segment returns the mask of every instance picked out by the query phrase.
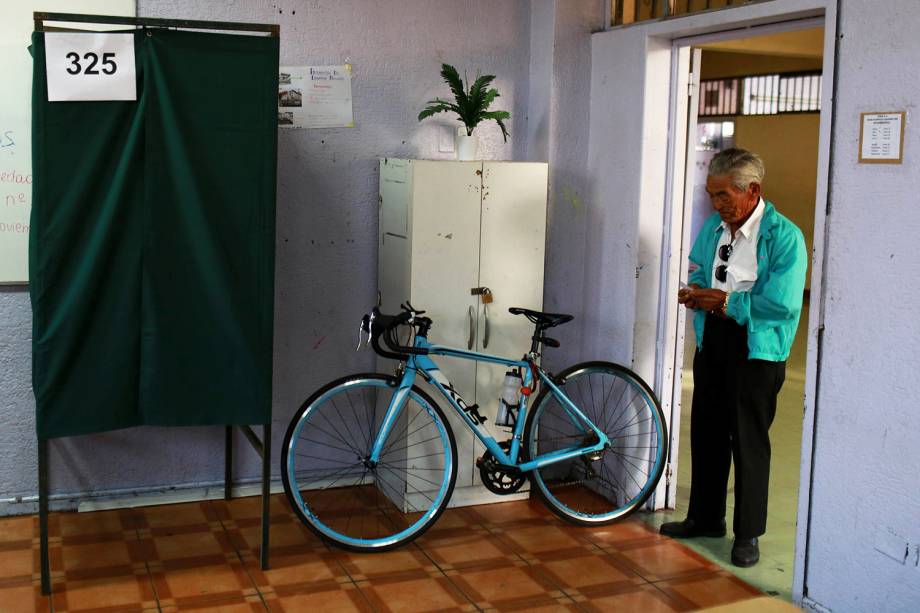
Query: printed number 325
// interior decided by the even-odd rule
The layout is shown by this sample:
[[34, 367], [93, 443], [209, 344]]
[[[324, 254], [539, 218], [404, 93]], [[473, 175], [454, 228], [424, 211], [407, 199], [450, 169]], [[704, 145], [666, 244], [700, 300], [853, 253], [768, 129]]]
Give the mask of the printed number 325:
[[[99, 57], [96, 53], [90, 52], [84, 54], [82, 59], [89, 63], [85, 68], [80, 64], [81, 58], [77, 52], [70, 52], [65, 57], [71, 61], [71, 66], [66, 69], [69, 74], [76, 75], [82, 72], [87, 75], [96, 75], [100, 74], [100, 70], [95, 67], [99, 64]], [[102, 54], [102, 67], [101, 72], [107, 75], [111, 75], [115, 73], [117, 69], [117, 65], [114, 60], [115, 53], [108, 52]]]

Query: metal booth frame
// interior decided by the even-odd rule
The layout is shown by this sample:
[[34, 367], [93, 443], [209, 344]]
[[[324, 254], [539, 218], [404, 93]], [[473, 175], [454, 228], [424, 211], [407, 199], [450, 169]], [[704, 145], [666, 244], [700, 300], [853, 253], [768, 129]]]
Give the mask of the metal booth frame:
[[[168, 28], [265, 33], [273, 37], [280, 37], [280, 25], [236, 22], [226, 22], [96, 15], [42, 12], [33, 12], [35, 31], [42, 32], [75, 30], [45, 25], [45, 22], [84, 23], [133, 26], [143, 28]], [[262, 426], [262, 436], [261, 441], [249, 425], [238, 426], [262, 461], [260, 565], [263, 571], [269, 569], [269, 502], [271, 478], [271, 422]], [[38, 437], [38, 477], [41, 589], [42, 594], [48, 595], [52, 593], [49, 550], [48, 520], [49, 514], [48, 495], [49, 483], [48, 440]], [[224, 500], [231, 500], [233, 444], [233, 425], [225, 427]]]

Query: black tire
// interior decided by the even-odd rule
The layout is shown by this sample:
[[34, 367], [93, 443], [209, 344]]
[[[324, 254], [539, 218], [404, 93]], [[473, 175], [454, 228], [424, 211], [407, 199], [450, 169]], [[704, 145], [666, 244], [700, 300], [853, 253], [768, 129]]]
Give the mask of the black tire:
[[[592, 461], [585, 456], [553, 464], [530, 472], [531, 488], [554, 514], [571, 523], [588, 526], [604, 525], [625, 518], [641, 507], [652, 494], [660, 479], [667, 460], [667, 427], [660, 405], [651, 388], [636, 374], [628, 368], [609, 362], [594, 361], [573, 365], [554, 377], [555, 384], [611, 439], [612, 446], [597, 460]], [[552, 451], [556, 440], [570, 439], [566, 446], [576, 445], [584, 433], [576, 428], [548, 387], [544, 386], [528, 413], [523, 448], [528, 458]], [[540, 419], [546, 420], [539, 427], [548, 432], [541, 441], [538, 426]], [[592, 375], [601, 384], [598, 390], [593, 389]], [[647, 456], [653, 453], [654, 461], [649, 465]], [[644, 423], [650, 427], [645, 433], [635, 431], [644, 429]], [[629, 403], [621, 404], [628, 391]], [[601, 399], [600, 405], [590, 406], [596, 399]], [[609, 403], [614, 397], [619, 397], [616, 404]], [[649, 445], [635, 445], [644, 442], [654, 443]]]
[[[393, 375], [359, 374], [341, 378], [328, 384], [309, 397], [292, 418], [282, 445], [281, 472], [286, 496], [299, 519], [323, 540], [343, 549], [359, 552], [382, 552], [404, 545], [421, 535], [435, 522], [446, 507], [454, 488], [457, 474], [457, 454], [454, 436], [442, 410], [424, 390], [413, 385], [399, 420], [393, 427], [379, 465], [370, 466], [360, 460], [361, 454], [367, 458], [387, 405], [380, 410], [381, 390], [388, 400], [397, 389], [399, 381]], [[436, 467], [437, 453], [412, 458], [409, 450], [429, 443], [424, 451], [443, 442], [443, 467]], [[351, 534], [352, 517], [358, 517], [356, 529], [372, 531], [376, 536], [388, 527], [392, 534], [371, 538]], [[416, 442], [411, 438], [426, 427], [425, 419], [430, 419], [435, 437]], [[433, 499], [412, 485], [423, 482], [434, 483], [438, 488]], [[298, 458], [305, 458], [308, 465], [325, 463], [325, 471], [298, 465]], [[337, 406], [334, 400], [344, 395], [349, 405]], [[326, 453], [314, 455], [303, 453], [321, 447]], [[346, 520], [342, 529], [342, 513], [353, 513]], [[386, 456], [406, 465], [384, 462]], [[420, 407], [413, 416], [411, 402]], [[412, 461], [429, 467], [409, 466]], [[428, 416], [418, 425], [417, 420], [423, 414]], [[393, 501], [401, 497], [402, 509]], [[322, 501], [328, 506], [319, 514]], [[360, 470], [360, 477], [350, 483]], [[344, 505], [353, 500], [347, 511]], [[362, 410], [355, 407], [356, 398]]]

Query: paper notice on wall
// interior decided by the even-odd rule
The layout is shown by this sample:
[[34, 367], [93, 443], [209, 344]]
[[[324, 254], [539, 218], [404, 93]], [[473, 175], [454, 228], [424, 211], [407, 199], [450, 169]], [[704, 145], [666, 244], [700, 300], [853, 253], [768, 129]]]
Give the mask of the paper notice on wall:
[[348, 64], [323, 66], [281, 66], [279, 70], [278, 123], [280, 128], [321, 128], [354, 127], [351, 87], [352, 66]]
[[903, 156], [902, 148], [904, 133], [904, 112], [888, 112], [884, 113], [861, 113], [859, 163], [901, 163]]

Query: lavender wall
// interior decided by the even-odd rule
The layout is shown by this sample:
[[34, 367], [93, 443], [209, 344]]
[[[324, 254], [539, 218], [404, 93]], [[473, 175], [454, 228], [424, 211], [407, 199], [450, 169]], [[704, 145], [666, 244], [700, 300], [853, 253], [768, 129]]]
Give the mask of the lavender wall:
[[[419, 124], [415, 118], [424, 100], [447, 93], [437, 74], [442, 61], [474, 73], [478, 70], [498, 74], [499, 106], [512, 112], [510, 142], [503, 143], [498, 129], [491, 124], [480, 129], [480, 153], [487, 159], [548, 160], [553, 170], [546, 285], [547, 306], [578, 310], [583, 271], [580, 235], [584, 233], [584, 163], [587, 151], [587, 106], [590, 77], [590, 32], [601, 26], [603, 5], [599, 0], [557, 1], [422, 0], [379, 2], [370, 0], [226, 1], [139, 0], [138, 16], [281, 23], [281, 64], [353, 64], [354, 129], [282, 131], [279, 136], [274, 393], [274, 445], [277, 452], [288, 420], [304, 398], [322, 383], [343, 373], [373, 369], [372, 354], [353, 352], [357, 319], [374, 303], [376, 293], [377, 157], [451, 158], [454, 154], [438, 152], [439, 125], [455, 125], [445, 117]], [[91, 492], [104, 495], [205, 486], [223, 478], [222, 428], [139, 428], [52, 441], [50, 463], [53, 506], [70, 506]], [[25, 287], [0, 290], [0, 514], [33, 512], [35, 505], [27, 499], [36, 492], [36, 457], [30, 373], [31, 312]], [[250, 480], [258, 475], [258, 460], [238, 435], [235, 475]], [[567, 338], [568, 357], [578, 353], [578, 328], [573, 326]], [[532, 109], [541, 123], [539, 128], [528, 121]], [[543, 146], [529, 147], [537, 130]]]

